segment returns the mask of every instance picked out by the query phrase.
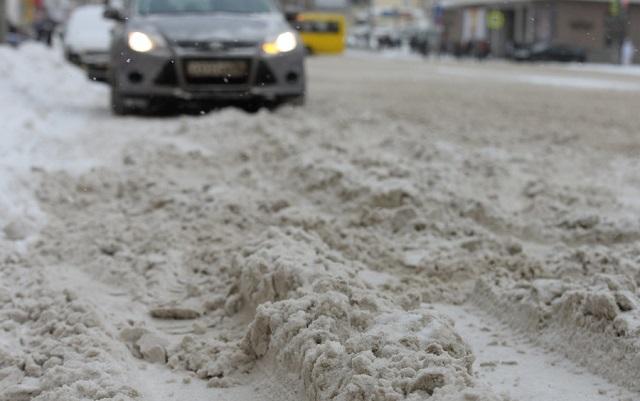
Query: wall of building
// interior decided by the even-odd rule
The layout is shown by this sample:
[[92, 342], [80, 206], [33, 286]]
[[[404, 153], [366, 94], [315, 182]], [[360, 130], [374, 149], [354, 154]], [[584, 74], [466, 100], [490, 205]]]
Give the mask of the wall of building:
[[[581, 47], [587, 51], [588, 61], [614, 63], [619, 62], [619, 44], [608, 39], [607, 19], [609, 14], [609, 3], [572, 0], [533, 0], [520, 2], [510, 1], [498, 3], [488, 3], [484, 6], [488, 9], [501, 9], [505, 14], [508, 26], [499, 32], [489, 32], [492, 52], [496, 56], [504, 55], [510, 43], [529, 44], [540, 42], [551, 42], [557, 44]], [[464, 42], [464, 13], [480, 6], [470, 6], [451, 7], [446, 10], [444, 18], [444, 40], [450, 45]], [[636, 48], [635, 62], [640, 64], [640, 3], [630, 4], [628, 34]]]
[[636, 49], [635, 57], [634, 62], [640, 64], [640, 5], [635, 5], [631, 7], [629, 14], [629, 35]]
[[308, 9], [313, 8], [313, 0], [278, 0], [279, 3], [282, 9], [296, 9], [294, 10]]
[[376, 7], [403, 8], [419, 8], [424, 7], [426, 1], [422, 0], [373, 0], [372, 2], [375, 8]]
[[463, 18], [462, 13], [462, 9], [455, 8], [457, 9], [449, 9], [445, 11], [443, 18], [443, 42], [449, 45], [462, 42], [462, 30], [463, 32], [462, 22]]
[[[587, 49], [589, 61], [598, 62], [619, 62], [619, 43], [607, 39], [607, 28], [606, 23], [609, 12], [609, 5], [605, 3], [590, 3], [573, 1], [557, 3], [554, 41], [565, 44], [571, 44]], [[636, 4], [630, 6], [629, 13], [629, 24], [626, 31], [636, 46], [640, 49], [640, 5]], [[636, 62], [640, 62], [640, 56], [636, 55]]]
[[606, 35], [606, 21], [608, 14], [608, 4], [604, 3], [569, 2], [560, 2], [556, 4], [555, 17], [555, 33], [553, 41], [560, 44], [568, 44], [586, 49], [589, 60], [594, 61], [609, 61], [614, 55], [615, 50], [613, 44], [607, 44]]
[[530, 43], [543, 42], [552, 42], [557, 32], [555, 23], [558, 10], [559, 1], [536, 1], [531, 3], [533, 18], [529, 22], [532, 35]]
[[16, 27], [24, 27], [30, 25], [33, 19], [35, 14], [36, 4], [35, 0], [7, 0], [7, 13], [8, 19], [11, 24]]
[[7, 0], [6, 3], [7, 20], [13, 25], [19, 25], [22, 19], [22, 9], [21, 5], [20, 0]]
[[535, 4], [529, 3], [520, 4], [514, 5], [514, 43], [523, 44], [533, 43], [536, 39], [535, 25], [536, 17], [536, 9]]
[[479, 7], [475, 8], [467, 8], [462, 11], [462, 42], [477, 41], [486, 41], [488, 38], [488, 31], [486, 22], [487, 16], [487, 10], [483, 7]]
[[346, 10], [350, 5], [349, 0], [276, 0], [282, 9], [286, 11], [315, 10]]

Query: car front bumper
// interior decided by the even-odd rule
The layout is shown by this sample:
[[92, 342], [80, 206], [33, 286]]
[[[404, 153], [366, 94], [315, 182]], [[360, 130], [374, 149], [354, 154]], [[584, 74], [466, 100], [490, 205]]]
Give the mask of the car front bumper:
[[89, 52], [80, 54], [79, 58], [81, 64], [87, 72], [87, 76], [92, 80], [102, 82], [106, 82], [108, 78], [109, 55], [108, 52]]
[[[273, 100], [304, 95], [306, 87], [305, 82], [304, 53], [302, 49], [297, 49], [291, 52], [273, 56], [264, 55], [257, 46], [240, 51], [216, 52], [176, 49], [165, 54], [149, 53], [137, 53], [128, 49], [122, 50], [112, 56], [112, 65], [111, 77], [112, 83], [121, 94], [127, 97], [148, 98], [171, 98], [185, 100], [247, 100], [257, 98]], [[242, 79], [222, 80], [218, 79], [204, 80], [195, 80], [188, 75], [186, 66], [188, 61], [242, 61], [247, 63], [248, 73]]]

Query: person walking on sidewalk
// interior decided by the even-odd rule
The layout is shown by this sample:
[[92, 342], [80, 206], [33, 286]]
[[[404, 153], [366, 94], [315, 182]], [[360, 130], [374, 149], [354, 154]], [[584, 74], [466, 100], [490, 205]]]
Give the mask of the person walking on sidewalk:
[[53, 34], [55, 29], [56, 23], [50, 16], [46, 8], [43, 7], [37, 11], [36, 17], [33, 25], [36, 35], [36, 40], [44, 43], [51, 48], [52, 44]]
[[633, 63], [636, 50], [634, 45], [630, 38], [626, 38], [622, 45], [621, 52], [621, 56], [622, 60], [621, 61], [622, 65], [632, 65]]

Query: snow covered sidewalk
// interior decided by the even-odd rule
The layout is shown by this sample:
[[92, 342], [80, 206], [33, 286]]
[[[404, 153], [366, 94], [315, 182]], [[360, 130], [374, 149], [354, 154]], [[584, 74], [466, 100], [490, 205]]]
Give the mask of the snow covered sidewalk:
[[30, 177], [31, 170], [37, 168], [79, 171], [95, 163], [88, 152], [84, 152], [85, 143], [92, 140], [86, 136], [92, 117], [91, 112], [96, 112], [105, 107], [105, 88], [87, 84], [86, 80], [82, 73], [67, 64], [62, 57], [61, 51], [45, 49], [39, 45], [28, 44], [17, 50], [0, 46], [0, 59], [4, 61], [0, 66], [0, 108], [2, 112], [2, 126], [0, 130], [0, 225], [4, 228], [9, 225], [4, 234], [12, 239], [25, 239], [46, 221], [33, 195], [36, 188]]

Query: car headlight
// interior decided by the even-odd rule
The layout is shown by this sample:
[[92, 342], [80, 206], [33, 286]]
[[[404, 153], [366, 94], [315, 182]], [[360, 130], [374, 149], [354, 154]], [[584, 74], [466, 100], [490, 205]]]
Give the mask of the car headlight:
[[145, 53], [151, 51], [155, 49], [162, 48], [166, 47], [166, 43], [164, 39], [161, 35], [151, 32], [131, 31], [128, 35], [128, 44], [131, 49], [137, 52]]
[[281, 53], [289, 52], [293, 50], [297, 47], [298, 43], [297, 39], [295, 34], [291, 32], [284, 32], [277, 36], [275, 40], [265, 42], [262, 47], [263, 51], [267, 54], [274, 55]]

